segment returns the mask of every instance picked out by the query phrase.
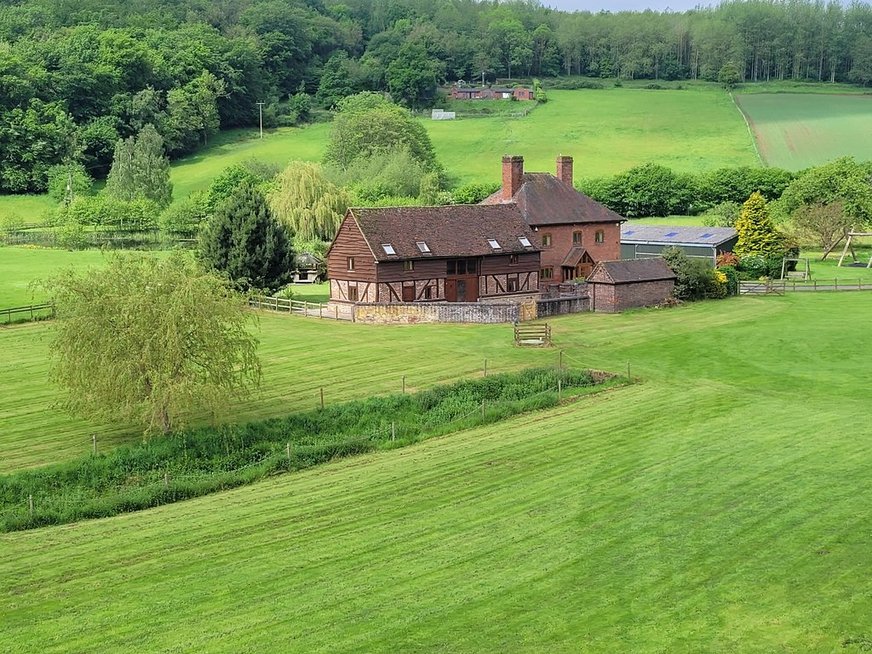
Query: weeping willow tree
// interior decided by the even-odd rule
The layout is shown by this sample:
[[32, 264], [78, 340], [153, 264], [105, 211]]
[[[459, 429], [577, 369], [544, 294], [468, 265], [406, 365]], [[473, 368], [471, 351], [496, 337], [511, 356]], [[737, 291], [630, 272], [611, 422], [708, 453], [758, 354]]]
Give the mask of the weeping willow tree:
[[296, 242], [323, 241], [331, 241], [349, 205], [349, 198], [345, 191], [327, 180], [318, 164], [305, 162], [293, 162], [275, 179], [275, 187], [269, 196], [270, 207], [276, 219], [284, 225]]

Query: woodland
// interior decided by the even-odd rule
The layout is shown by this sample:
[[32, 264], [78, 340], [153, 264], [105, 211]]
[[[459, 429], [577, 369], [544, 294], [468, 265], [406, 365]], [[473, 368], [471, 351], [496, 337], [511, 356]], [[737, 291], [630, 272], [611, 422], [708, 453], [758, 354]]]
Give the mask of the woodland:
[[33, 193], [46, 191], [52, 165], [78, 163], [96, 180], [108, 175], [116, 143], [152, 124], [163, 140], [168, 155], [174, 159], [199, 149], [220, 129], [257, 125], [262, 113], [265, 126], [292, 125], [328, 115], [343, 97], [362, 91], [389, 92], [394, 100], [415, 110], [433, 103], [440, 85], [460, 80], [473, 83], [579, 75], [614, 79], [717, 80], [728, 70], [744, 83], [787, 79], [868, 85], [872, 80], [872, 6], [793, 0], [726, 1], [717, 7], [681, 12], [566, 13], [528, 2], [393, 0], [143, 0], [133, 3], [116, 0], [1, 0], [0, 5], [0, 193]]

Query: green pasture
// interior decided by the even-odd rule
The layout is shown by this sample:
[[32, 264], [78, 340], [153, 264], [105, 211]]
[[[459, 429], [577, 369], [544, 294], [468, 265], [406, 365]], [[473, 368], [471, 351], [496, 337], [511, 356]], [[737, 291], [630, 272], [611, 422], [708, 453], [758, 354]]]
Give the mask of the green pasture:
[[872, 95], [825, 94], [757, 93], [736, 96], [736, 102], [746, 116], [755, 136], [761, 157], [769, 165], [795, 170], [822, 164], [842, 156], [852, 156], [860, 160], [872, 159]]
[[[505, 114], [440, 122], [421, 118], [431, 136], [438, 157], [454, 183], [500, 181], [500, 159], [505, 154], [523, 154], [528, 169], [552, 172], [557, 154], [575, 155], [577, 178], [615, 174], [640, 163], [657, 162], [682, 171], [694, 171], [733, 165], [754, 165], [757, 161], [745, 126], [728, 95], [715, 86], [696, 86], [680, 90], [672, 89], [655, 91], [638, 88], [608, 88], [600, 90], [549, 91], [549, 103], [539, 106], [526, 117], [515, 118]], [[229, 130], [215, 137], [210, 145], [194, 155], [173, 163], [174, 198], [178, 200], [206, 186], [227, 166], [250, 159], [282, 165], [292, 160], [320, 160], [326, 147], [330, 124], [321, 123], [299, 128], [282, 128], [265, 132], [261, 140], [256, 129]], [[1, 196], [0, 213], [14, 212], [28, 221], [35, 221], [54, 204], [44, 196]], [[505, 102], [517, 111], [525, 103]]]
[[[707, 302], [675, 309], [553, 319], [555, 349], [517, 350], [506, 326], [373, 327], [267, 315], [262, 320], [267, 381], [260, 407], [311, 405], [320, 384], [333, 396], [384, 392], [407, 373], [414, 385], [474, 374], [484, 356], [501, 366], [554, 361], [560, 348], [569, 364], [626, 371], [627, 362], [641, 383], [491, 426], [435, 439], [414, 447], [355, 458], [208, 497], [110, 519], [0, 536], [0, 596], [4, 605], [2, 649], [18, 652], [118, 651], [301, 652], [449, 651], [454, 652], [861, 652], [849, 639], [868, 637], [872, 599], [866, 589], [872, 566], [868, 555], [872, 489], [867, 482], [870, 441], [863, 349], [870, 345], [867, 294], [817, 294]], [[43, 326], [24, 326], [1, 335], [15, 340], [16, 356], [4, 347], [3, 383], [35, 412], [40, 403], [24, 396], [7, 376], [12, 363], [38, 357]], [[44, 430], [34, 429], [4, 447], [29, 449]]]
[[499, 181], [501, 156], [505, 154], [522, 154], [527, 170], [554, 172], [556, 154], [574, 155], [576, 178], [616, 174], [638, 164], [654, 162], [687, 172], [737, 165], [755, 165], [757, 160], [743, 121], [728, 95], [715, 87], [695, 87], [681, 90], [649, 90], [637, 88], [610, 88], [597, 90], [548, 91], [549, 102], [539, 106], [525, 118], [492, 117], [450, 121], [428, 121], [427, 126], [440, 160], [458, 182]]

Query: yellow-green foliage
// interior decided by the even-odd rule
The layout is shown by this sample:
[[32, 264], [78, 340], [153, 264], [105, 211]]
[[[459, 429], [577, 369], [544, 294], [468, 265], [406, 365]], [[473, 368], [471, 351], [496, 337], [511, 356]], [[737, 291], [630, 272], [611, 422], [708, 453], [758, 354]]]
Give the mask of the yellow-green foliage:
[[776, 229], [771, 219], [765, 198], [758, 192], [754, 192], [744, 204], [736, 224], [736, 228], [739, 236], [735, 251], [739, 256], [756, 255], [766, 256], [779, 253], [783, 248], [783, 239]]
[[245, 302], [232, 291], [225, 280], [202, 269], [186, 254], [175, 252], [164, 258], [131, 254], [109, 256], [105, 269], [67, 270], [46, 282], [57, 311], [51, 350], [54, 361], [53, 378], [64, 391], [63, 405], [73, 414], [118, 423], [136, 422], [150, 430], [168, 431], [195, 407], [215, 414], [259, 383], [260, 367], [257, 356], [257, 340], [249, 330], [250, 314], [245, 311]]
[[345, 191], [331, 183], [323, 174], [319, 164], [307, 162], [294, 161], [276, 178], [275, 188], [269, 195], [269, 203], [275, 218], [287, 228], [295, 240], [332, 239], [349, 205], [349, 200]]

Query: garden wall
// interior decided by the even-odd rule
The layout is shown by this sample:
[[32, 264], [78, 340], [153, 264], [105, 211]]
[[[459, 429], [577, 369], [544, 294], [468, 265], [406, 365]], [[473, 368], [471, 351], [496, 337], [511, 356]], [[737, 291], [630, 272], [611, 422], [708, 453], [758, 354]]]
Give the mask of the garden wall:
[[535, 319], [535, 309], [532, 309], [533, 315], [529, 317], [530, 309], [525, 312], [520, 304], [472, 303], [405, 303], [375, 304], [362, 303], [354, 306], [354, 322], [407, 324], [424, 323], [478, 323], [482, 324], [499, 323], [513, 323], [522, 320]]

